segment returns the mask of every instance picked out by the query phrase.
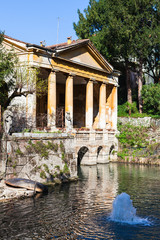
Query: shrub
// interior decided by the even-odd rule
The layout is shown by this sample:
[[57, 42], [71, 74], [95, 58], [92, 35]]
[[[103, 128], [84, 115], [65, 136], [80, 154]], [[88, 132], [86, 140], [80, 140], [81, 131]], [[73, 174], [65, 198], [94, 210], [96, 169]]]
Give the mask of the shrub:
[[151, 84], [149, 85], [144, 85], [142, 89], [143, 108], [143, 111], [149, 114], [153, 114], [160, 115], [160, 84]]
[[131, 104], [128, 102], [125, 103], [121, 105], [118, 105], [118, 116], [124, 117], [128, 117], [129, 113], [129, 111], [130, 109], [132, 114], [134, 113], [138, 113], [138, 109], [137, 108], [136, 102], [134, 102]]
[[134, 147], [140, 148], [144, 147], [148, 145], [147, 139], [148, 135], [146, 133], [146, 128], [142, 126], [134, 126], [130, 124], [126, 124], [124, 125], [118, 124], [118, 129], [120, 132], [120, 133], [117, 137], [119, 141], [123, 148]]

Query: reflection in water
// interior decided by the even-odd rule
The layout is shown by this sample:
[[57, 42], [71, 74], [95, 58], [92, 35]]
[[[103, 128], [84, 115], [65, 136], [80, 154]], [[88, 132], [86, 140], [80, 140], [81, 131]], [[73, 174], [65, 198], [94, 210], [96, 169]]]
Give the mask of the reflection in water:
[[[160, 193], [159, 189], [160, 181], [159, 168], [119, 164], [100, 164], [96, 166], [84, 166], [79, 169], [79, 181], [74, 183], [58, 186], [51, 190], [49, 194], [33, 200], [33, 198], [13, 201], [9, 203], [0, 203], [0, 239], [24, 239], [28, 240], [33, 239], [93, 239], [127, 239], [160, 239]], [[112, 203], [116, 196], [122, 192], [127, 192], [133, 200], [134, 207], [136, 207], [138, 216], [149, 217], [153, 224], [150, 226], [130, 226], [107, 220], [112, 210]]]

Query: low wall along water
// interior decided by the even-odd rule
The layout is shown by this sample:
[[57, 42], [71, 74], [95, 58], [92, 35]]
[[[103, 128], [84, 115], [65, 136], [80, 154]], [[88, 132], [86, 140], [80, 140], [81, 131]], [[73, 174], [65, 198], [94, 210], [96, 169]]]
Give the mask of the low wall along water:
[[[146, 136], [145, 140], [148, 141], [148, 145], [146, 145], [140, 149], [136, 148], [136, 146], [131, 146], [125, 149], [123, 147], [123, 145], [119, 144], [119, 153], [123, 152], [123, 156], [119, 154], [118, 153], [119, 157], [116, 159], [112, 159], [119, 162], [132, 163], [134, 163], [144, 165], [155, 165], [160, 166], [160, 119], [152, 119], [151, 117], [137, 118], [120, 117], [119, 116], [118, 121], [121, 125], [129, 124], [133, 126], [133, 130], [134, 130], [134, 126], [142, 126], [146, 128], [145, 132]], [[140, 132], [139, 133], [137, 132], [138, 136], [142, 139], [142, 136]], [[123, 150], [128, 150], [126, 154]]]
[[77, 177], [77, 167], [75, 158], [74, 147], [74, 138], [65, 133], [15, 133], [11, 136], [7, 136], [2, 139], [3, 160], [0, 161], [1, 165], [0, 168], [2, 172], [1, 174], [5, 175], [6, 179], [13, 177], [19, 177], [28, 178], [36, 181], [43, 182], [56, 180], [60, 179], [64, 180], [70, 177]]

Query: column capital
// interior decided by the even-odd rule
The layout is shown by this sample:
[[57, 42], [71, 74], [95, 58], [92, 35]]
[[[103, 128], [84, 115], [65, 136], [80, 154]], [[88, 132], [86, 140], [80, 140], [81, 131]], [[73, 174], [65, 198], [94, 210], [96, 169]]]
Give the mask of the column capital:
[[67, 74], [67, 72], [63, 72], [63, 75], [67, 77], [71, 76], [72, 77], [76, 76], [76, 73], [72, 72], [68, 72]]
[[75, 72], [69, 72], [68, 74], [69, 76], [73, 76], [73, 77], [77, 75]]
[[89, 80], [95, 82], [96, 80], [94, 77], [90, 77]]
[[51, 69], [51, 73], [55, 73], [59, 72], [59, 69]]
[[87, 84], [89, 81], [95, 83], [93, 84], [97, 84], [98, 83], [94, 77], [89, 77], [91, 78], [84, 78], [84, 79], [86, 82]]
[[108, 85], [109, 83], [105, 80], [103, 80], [102, 84]]

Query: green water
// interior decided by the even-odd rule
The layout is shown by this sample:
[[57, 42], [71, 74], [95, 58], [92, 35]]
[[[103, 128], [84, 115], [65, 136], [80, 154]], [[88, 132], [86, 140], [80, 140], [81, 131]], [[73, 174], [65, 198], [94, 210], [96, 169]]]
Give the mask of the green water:
[[[84, 166], [79, 169], [79, 181], [73, 183], [55, 187], [54, 189], [50, 190], [48, 194], [35, 199], [31, 198], [22, 200], [18, 200], [6, 203], [0, 203], [0, 239], [22, 239], [26, 240], [35, 239], [90, 239], [112, 239], [119, 240], [124, 239], [128, 240], [137, 239], [160, 239], [160, 168], [134, 165], [116, 164], [100, 164], [96, 166]], [[109, 217], [112, 210], [112, 203], [116, 196], [123, 192], [128, 193], [133, 201], [133, 205], [137, 210], [137, 217], [148, 219], [149, 224], [130, 224], [111, 221]]]

